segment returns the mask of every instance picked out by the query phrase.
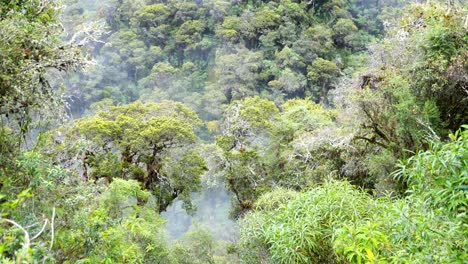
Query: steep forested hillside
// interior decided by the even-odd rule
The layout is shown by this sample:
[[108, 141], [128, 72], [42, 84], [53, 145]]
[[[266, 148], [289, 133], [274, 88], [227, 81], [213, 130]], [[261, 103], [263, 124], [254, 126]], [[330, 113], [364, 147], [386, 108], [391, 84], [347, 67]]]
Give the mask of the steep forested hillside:
[[[468, 6], [462, 1], [338, 0], [303, 1], [147, 0], [15, 0], [0, 2], [0, 262], [5, 263], [384, 263], [466, 263], [468, 257], [467, 230], [468, 182]], [[171, 214], [182, 209], [185, 215]], [[175, 227], [177, 235], [167, 233]]]
[[164, 1], [160, 2], [128, 1], [110, 1], [100, 4], [72, 1], [65, 14], [69, 27], [73, 29], [80, 28], [81, 16], [99, 18], [108, 25], [108, 31], [103, 43], [96, 43], [91, 52], [99, 63], [87, 74], [69, 81], [75, 100], [76, 107], [82, 107], [107, 97], [117, 102], [127, 103], [139, 99], [146, 101], [160, 101], [166, 99], [181, 101], [195, 109], [205, 119], [218, 119], [220, 115], [220, 106], [236, 99], [259, 95], [279, 103], [291, 97], [310, 97], [315, 101], [326, 101], [328, 91], [336, 86], [336, 78], [361, 68], [366, 57], [366, 46], [383, 34], [384, 11], [393, 6], [398, 6], [398, 2], [382, 1], [270, 1]]

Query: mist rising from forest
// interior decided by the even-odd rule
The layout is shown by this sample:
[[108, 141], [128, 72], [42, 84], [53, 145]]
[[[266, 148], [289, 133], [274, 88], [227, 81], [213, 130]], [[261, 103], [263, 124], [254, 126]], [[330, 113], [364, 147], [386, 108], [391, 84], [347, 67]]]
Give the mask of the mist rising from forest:
[[[232, 196], [220, 182], [220, 186], [213, 188], [205, 187], [200, 192], [191, 194], [192, 202], [196, 211], [188, 213], [182, 206], [183, 202], [177, 199], [160, 215], [167, 220], [166, 229], [169, 240], [176, 240], [181, 238], [188, 232], [195, 228], [201, 228], [210, 232], [216, 240], [232, 241], [236, 240], [238, 236], [236, 223], [230, 217]], [[69, 113], [73, 119], [79, 118], [84, 115], [93, 114], [88, 110], [88, 106], [82, 99], [82, 89], [75, 84], [78, 79], [84, 80], [84, 82], [98, 70], [108, 68], [117, 68], [121, 66], [105, 56], [100, 56], [100, 51], [104, 46], [113, 47], [109, 39], [111, 28], [105, 27], [106, 33], [98, 40], [89, 42], [87, 47], [83, 47], [92, 62], [87, 68], [60, 79], [67, 85], [69, 109]], [[111, 0], [96, 1], [92, 0], [80, 0], [80, 6], [86, 6], [86, 10], [73, 7], [73, 1], [68, 2], [72, 5], [66, 5], [62, 19], [66, 31], [65, 38], [72, 38], [75, 31], [80, 30], [85, 26], [102, 24], [109, 19], [109, 15], [119, 11], [114, 7], [115, 3]], [[130, 86], [138, 84], [134, 76], [127, 75], [122, 78], [120, 74], [120, 81]], [[106, 82], [101, 78], [94, 84], [97, 90], [105, 89]], [[139, 96], [135, 95], [126, 99], [132, 101], [139, 99]], [[164, 87], [157, 87], [163, 90], [168, 90], [170, 83]], [[182, 101], [169, 95], [169, 100]], [[132, 72], [127, 67], [123, 72]], [[79, 24], [75, 19], [79, 13]], [[155, 101], [160, 101], [163, 99], [151, 98]], [[114, 76], [104, 76], [111, 80]], [[186, 87], [189, 91], [194, 87]], [[214, 75], [213, 71], [210, 75]], [[194, 109], [198, 109], [195, 105]]]
[[185, 209], [182, 208], [182, 202], [176, 199], [176, 200], [167, 210], [160, 215], [167, 220], [166, 226], [168, 234], [168, 236], [171, 240], [180, 238], [188, 231], [199, 226], [204, 229], [209, 230], [215, 239], [218, 240], [233, 241], [237, 236], [237, 226], [235, 222], [229, 218], [229, 213], [231, 209], [231, 195], [229, 195], [224, 187], [217, 187], [219, 188], [205, 189], [201, 192], [192, 194], [192, 200], [195, 207], [195, 212], [188, 214]]
[[457, 0], [439, 1], [367, 0], [279, 0], [275, 1], [185, 0], [26, 0], [0, 2], [0, 180], [0, 263], [158, 263], [162, 264], [317, 263], [462, 263], [468, 260], [466, 230], [468, 171], [468, 38], [467, 4]]
[[[167, 65], [165, 59], [158, 58], [156, 62], [163, 71], [152, 74], [156, 67], [142, 76], [138, 76], [143, 71], [138, 69], [139, 65], [122, 64], [112, 53], [105, 53], [114, 48], [113, 45], [123, 45], [117, 48], [118, 52], [128, 46], [133, 50], [126, 51], [131, 58], [136, 50], [144, 49], [146, 43], [140, 43], [136, 35], [122, 43], [112, 43], [119, 39], [112, 38], [112, 20], [130, 10], [117, 10], [115, 2], [110, 0], [100, 1], [85, 0], [80, 2], [80, 6], [86, 6], [86, 10], [74, 7], [72, 0], [63, 17], [65, 28], [69, 31], [67, 35], [71, 38], [78, 19], [84, 24], [90, 24], [94, 21], [110, 24], [106, 29], [109, 33], [104, 35], [100, 42], [92, 42], [85, 48], [95, 63], [85, 71], [73, 76], [67, 83], [71, 109], [70, 113], [76, 118], [86, 113], [89, 106], [88, 101], [95, 101], [102, 97], [119, 98], [118, 103], [128, 103], [139, 99], [148, 102], [157, 102], [168, 99], [182, 102], [196, 111], [206, 121], [220, 118], [221, 105], [239, 96], [253, 96], [257, 92], [244, 91], [245, 86], [254, 91], [256, 90], [258, 72], [249, 68], [266, 67], [257, 61], [262, 57], [252, 46], [259, 44], [235, 44], [219, 39], [215, 46], [209, 52], [197, 50], [191, 51], [191, 56], [198, 59], [203, 58], [207, 65], [194, 65], [190, 62], [181, 64], [172, 58]], [[205, 189], [201, 192], [192, 194], [196, 211], [192, 214], [187, 214], [181, 206], [182, 202], [177, 199], [162, 216], [168, 220], [166, 226], [171, 239], [179, 238], [197, 223], [211, 231], [216, 239], [230, 240], [235, 234], [235, 223], [229, 219], [229, 210], [231, 202], [231, 196], [224, 187], [215, 189]], [[307, 97], [302, 83], [300, 88], [286, 88], [288, 94], [283, 98]], [[373, 11], [375, 16], [370, 19], [377, 19], [379, 2], [362, 1], [361, 7]], [[276, 76], [280, 81], [301, 80], [303, 72], [294, 70], [292, 75]], [[207, 94], [216, 91], [214, 104], [194, 92], [201, 90]], [[205, 131], [199, 131], [199, 137], [212, 142], [211, 135]], [[277, 104], [282, 104], [280, 93], [267, 96], [275, 99]], [[223, 75], [235, 75], [240, 85], [231, 84], [232, 80]], [[133, 7], [144, 7], [144, 1], [136, 1]], [[220, 92], [220, 81], [226, 84], [225, 93]], [[140, 64], [154, 64], [156, 61], [136, 61]], [[204, 66], [207, 76], [198, 76]], [[198, 78], [204, 79], [202, 87], [197, 82]], [[233, 64], [227, 68], [222, 59]], [[290, 68], [298, 68], [292, 61]], [[93, 88], [86, 90], [82, 86], [89, 86]], [[104, 90], [104, 94], [94, 94]], [[318, 50], [324, 45], [318, 44]], [[203, 3], [197, 0], [198, 5]], [[335, 88], [330, 84], [330, 89]]]
[[[101, 97], [122, 98], [114, 101], [120, 104], [140, 100], [147, 102], [159, 102], [163, 100], [180, 101], [196, 111], [204, 121], [220, 119], [221, 106], [235, 99], [258, 94], [257, 87], [259, 85], [257, 68], [268, 67], [260, 62], [269, 52], [279, 57], [277, 64], [289, 64], [284, 72], [274, 77], [287, 86], [292, 86], [279, 92], [273, 89], [272, 94], [265, 96], [274, 100], [278, 106], [287, 98], [308, 97], [303, 81], [304, 69], [298, 70], [300, 64], [294, 61], [287, 61], [288, 53], [281, 59], [281, 54], [288, 46], [281, 50], [267, 51], [258, 51], [259, 43], [251, 43], [247, 40], [245, 44], [225, 41], [220, 37], [209, 51], [191, 50], [190, 54], [199, 64], [194, 64], [188, 59], [183, 63], [173, 58], [157, 58], [152, 62], [150, 50], [145, 50], [149, 45], [139, 40], [136, 35], [132, 37], [118, 35], [113, 39], [112, 19], [122, 23], [117, 17], [129, 10], [116, 10], [116, 2], [110, 0], [100, 1], [81, 1], [86, 10], [76, 9], [66, 11], [64, 18], [73, 14], [80, 14], [83, 23], [99, 21], [108, 23], [108, 33], [103, 36], [102, 42], [92, 42], [87, 49], [94, 62], [86, 72], [80, 73], [69, 81], [70, 103], [74, 117], [80, 117], [89, 107], [87, 100], [92, 102]], [[234, 240], [237, 236], [235, 222], [229, 218], [232, 195], [221, 184], [221, 188], [204, 188], [201, 192], [190, 194], [196, 211], [189, 214], [182, 207], [182, 201], [176, 199], [161, 216], [167, 220], [166, 229], [170, 240], [180, 239], [186, 233], [192, 229], [199, 226], [210, 231], [217, 240]], [[391, 15], [378, 12], [380, 2], [362, 1], [359, 6], [375, 15], [370, 20], [378, 20], [377, 16], [385, 16], [381, 19], [385, 23], [386, 19], [392, 19]], [[126, 60], [136, 56], [136, 51], [149, 53], [143, 59], [136, 60], [135, 65], [123, 63], [110, 51], [115, 48], [114, 53], [123, 53]], [[328, 89], [332, 90], [329, 95], [344, 94], [340, 85], [328, 83]], [[212, 104], [199, 94], [204, 93], [209, 95], [211, 91], [216, 91], [216, 101]], [[211, 135], [205, 131], [199, 131], [199, 137], [211, 143], [213, 140]], [[155, 66], [144, 74], [142, 69], [138, 68], [145, 64]], [[134, 4], [133, 8], [145, 6], [142, 0]], [[330, 61], [341, 63], [338, 54], [335, 58], [329, 57]], [[314, 43], [317, 49], [326, 48], [323, 43]], [[81, 85], [88, 85], [94, 88], [85, 91]], [[383, 25], [379, 24], [375, 27], [383, 32]], [[72, 28], [68, 27], [68, 36], [73, 35]], [[216, 32], [203, 32], [202, 35], [214, 34]], [[364, 45], [355, 50], [363, 50], [367, 49]], [[106, 91], [106, 93], [97, 95], [92, 93]], [[64, 21], [65, 26], [71, 21]], [[124, 34], [131, 35], [130, 30]], [[83, 91], [91, 93], [83, 95]], [[203, 2], [197, 1], [198, 6]], [[212, 19], [211, 15], [205, 19]], [[236, 15], [241, 17], [244, 13]], [[204, 60], [206, 64], [199, 63]], [[114, 25], [117, 29], [120, 25]], [[144, 30], [139, 34], [145, 34]], [[123, 37], [125, 41], [118, 39]], [[199, 75], [202, 71], [205, 75]], [[326, 100], [321, 102], [330, 103]]]

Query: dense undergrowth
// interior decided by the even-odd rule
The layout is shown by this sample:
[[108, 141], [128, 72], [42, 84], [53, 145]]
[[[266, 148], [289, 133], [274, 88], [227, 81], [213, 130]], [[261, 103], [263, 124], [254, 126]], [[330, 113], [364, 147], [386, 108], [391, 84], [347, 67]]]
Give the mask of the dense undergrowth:
[[330, 180], [317, 187], [301, 192], [279, 189], [259, 197], [253, 210], [241, 221], [242, 231], [239, 247], [241, 260], [246, 263], [338, 263], [347, 261], [353, 263], [463, 263], [467, 257], [466, 231], [467, 219], [466, 211], [467, 201], [466, 184], [468, 180], [468, 134], [465, 130], [457, 136], [452, 135], [453, 142], [445, 144], [437, 143], [427, 151], [420, 152], [401, 164], [396, 173], [398, 177], [405, 178], [408, 182], [407, 197], [396, 199], [386, 197], [376, 198], [354, 187], [347, 182]]

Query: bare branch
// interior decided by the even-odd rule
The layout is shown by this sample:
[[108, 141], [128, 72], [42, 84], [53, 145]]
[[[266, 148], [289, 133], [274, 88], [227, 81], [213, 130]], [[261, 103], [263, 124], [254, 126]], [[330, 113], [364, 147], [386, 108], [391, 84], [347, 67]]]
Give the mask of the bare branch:
[[440, 138], [437, 134], [431, 127], [430, 125], [424, 122], [420, 119], [419, 118], [415, 118], [418, 123], [423, 126], [427, 128], [430, 132], [432, 137], [437, 140], [440, 140]]
[[100, 39], [104, 35], [110, 33], [109, 31], [106, 31], [106, 25], [104, 21], [96, 21], [94, 22], [86, 23], [82, 24], [80, 30], [74, 33], [69, 42], [69, 45], [75, 45], [79, 47], [85, 46], [88, 42], [106, 43]]
[[45, 229], [46, 226], [48, 222], [48, 220], [47, 218], [44, 222], [44, 224], [42, 228], [35, 236], [31, 238], [31, 241], [36, 239], [37, 238], [42, 234]]
[[50, 241], [49, 251], [51, 251], [53, 246], [54, 240], [54, 228], [55, 216], [56, 210], [54, 206], [51, 219], [51, 243]]
[[42, 0], [40, 5], [40, 9], [34, 14], [37, 16], [42, 13], [49, 3], [49, 0]]
[[22, 255], [24, 256], [28, 254], [28, 251], [30, 247], [30, 238], [29, 234], [26, 230], [26, 229], [16, 222], [12, 220], [3, 218], [0, 218], [0, 220], [2, 220], [15, 226], [21, 230], [24, 234], [25, 239], [25, 243], [23, 246], [23, 250]]

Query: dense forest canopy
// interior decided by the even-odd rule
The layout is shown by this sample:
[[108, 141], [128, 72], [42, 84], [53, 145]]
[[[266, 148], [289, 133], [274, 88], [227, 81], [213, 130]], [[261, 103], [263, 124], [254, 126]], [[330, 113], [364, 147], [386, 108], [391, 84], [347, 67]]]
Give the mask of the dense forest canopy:
[[[378, 263], [466, 263], [468, 255], [468, 6], [462, 1], [347, 0], [208, 1], [107, 0], [0, 0], [0, 262], [5, 263]], [[178, 226], [180, 236], [169, 238], [168, 227], [180, 225], [188, 218], [190, 230]], [[186, 214], [168, 216], [180, 206]]]

